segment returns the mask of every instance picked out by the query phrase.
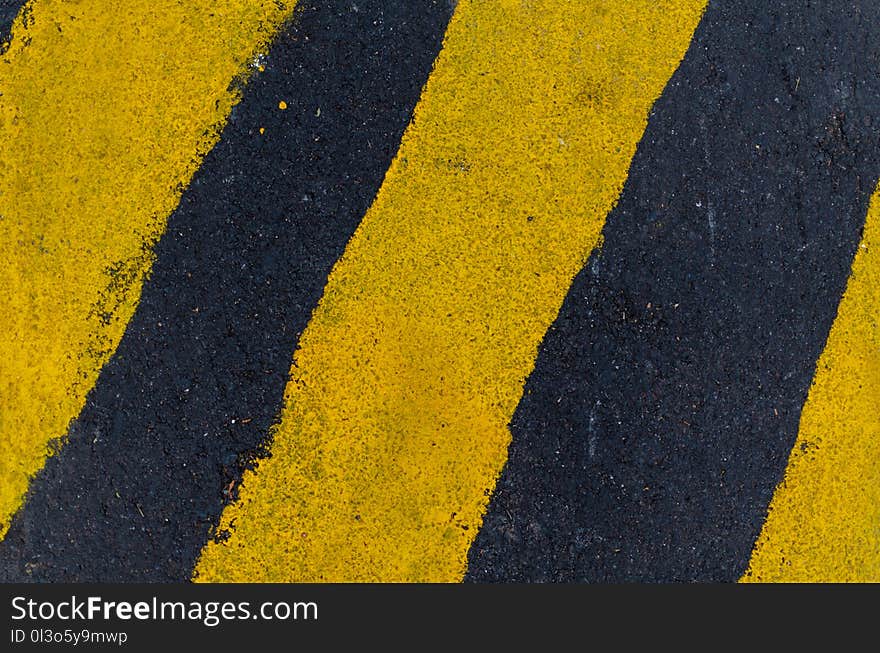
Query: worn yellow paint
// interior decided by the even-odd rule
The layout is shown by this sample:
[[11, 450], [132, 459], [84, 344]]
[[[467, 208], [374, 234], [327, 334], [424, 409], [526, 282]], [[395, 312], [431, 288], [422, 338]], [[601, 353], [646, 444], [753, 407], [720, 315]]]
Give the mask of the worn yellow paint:
[[872, 197], [863, 236], [853, 263], [851, 276], [817, 368], [813, 383], [801, 415], [799, 431], [783, 480], [776, 490], [770, 510], [743, 581], [822, 582], [880, 582], [880, 191]]
[[135, 307], [151, 262], [150, 249], [205, 152], [217, 141], [220, 127], [238, 98], [237, 83], [292, 9], [293, 2], [234, 0], [217, 3], [212, 0], [128, 0], [114, 10], [105, 0], [34, 0], [14, 22], [11, 41], [0, 61], [0, 321], [0, 535], [5, 535], [11, 516], [20, 504], [30, 476], [38, 470], [81, 409], [102, 365], [113, 352]]
[[571, 281], [597, 243], [604, 220], [618, 196], [651, 107], [683, 55], [703, 8], [703, 1], [603, 1], [564, 3], [546, 0], [461, 1], [457, 8], [435, 67], [381, 191], [334, 270], [295, 355], [281, 423], [273, 432], [272, 456], [244, 477], [240, 503], [227, 507], [220, 527], [233, 533], [225, 543], [208, 543], [195, 573], [201, 581], [458, 581], [465, 571], [466, 556], [504, 462], [510, 437], [507, 426], [546, 329], [555, 317]]

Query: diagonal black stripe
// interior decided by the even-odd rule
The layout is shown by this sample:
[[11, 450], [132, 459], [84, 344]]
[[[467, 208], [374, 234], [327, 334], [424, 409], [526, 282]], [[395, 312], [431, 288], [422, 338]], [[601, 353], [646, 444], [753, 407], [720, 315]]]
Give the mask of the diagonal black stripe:
[[801, 407], [839, 302], [880, 168], [880, 78], [875, 74], [880, 56], [880, 5], [871, 3], [751, 2], [712, 2], [679, 69], [656, 104], [619, 203], [607, 220], [603, 245], [577, 277], [544, 344], [514, 419], [509, 460], [469, 558], [469, 581], [625, 581], [736, 580], [744, 570], [797, 431]]
[[0, 52], [6, 49], [4, 43], [9, 39], [12, 24], [22, 7], [26, 2], [26, 0], [0, 0]]
[[321, 294], [326, 277], [377, 192], [437, 54], [453, 5], [447, 0], [393, 1], [307, 2], [270, 51], [265, 72], [252, 81], [216, 146], [192, 181], [156, 250], [157, 259], [139, 306], [114, 357], [102, 373], [64, 447], [32, 482], [28, 497], [0, 548], [4, 579], [51, 581], [172, 581], [189, 579], [197, 556], [231, 496], [230, 488], [259, 452], [280, 403], [296, 342]]

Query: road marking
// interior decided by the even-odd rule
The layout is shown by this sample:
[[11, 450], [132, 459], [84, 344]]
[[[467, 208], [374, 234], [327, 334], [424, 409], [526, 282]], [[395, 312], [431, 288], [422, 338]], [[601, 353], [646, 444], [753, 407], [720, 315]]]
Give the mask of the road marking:
[[778, 486], [743, 581], [810, 582], [880, 582], [880, 193], [874, 193], [868, 212], [863, 237], [853, 261], [852, 272], [823, 352], [818, 362], [815, 377], [801, 415], [798, 437], [790, 457], [783, 482]]
[[458, 581], [464, 575], [467, 553], [505, 458], [510, 436], [507, 427], [545, 331], [555, 317], [571, 281], [597, 243], [604, 220], [619, 194], [650, 109], [683, 55], [704, 7], [704, 2], [557, 3], [547, 0], [490, 2], [462, 0], [457, 7], [441, 53], [401, 147], [376, 200], [335, 268], [295, 356], [280, 425], [273, 432], [272, 455], [244, 477], [241, 502], [226, 509], [221, 529], [232, 532], [229, 540], [207, 544], [197, 569], [198, 581]]
[[[297, 4], [296, 19], [282, 29], [261, 61], [262, 74], [251, 80], [212, 151], [194, 175], [154, 250], [155, 263], [124, 335], [68, 431], [65, 445], [30, 481], [27, 496], [0, 547], [0, 582], [179, 582], [189, 580], [200, 552], [226, 505], [235, 498], [242, 473], [264, 445], [270, 427], [277, 419], [297, 342], [318, 303], [330, 272], [378, 193], [441, 46], [453, 7], [433, 0], [359, 2], [355, 12], [348, 1], [305, 0]], [[278, 111], [279, 98], [283, 98], [288, 110]]]
[[[846, 286], [880, 168], [880, 106], [836, 91], [856, 78], [871, 88], [862, 97], [880, 92], [880, 77], [860, 75], [860, 60], [834, 55], [856, 49], [871, 57], [880, 52], [880, 5], [867, 18], [830, 3], [805, 11], [784, 11], [761, 0], [710, 4], [679, 68], [654, 107], [622, 193], [603, 230], [603, 243], [573, 282], [556, 320], [546, 335], [511, 424], [512, 438], [508, 459], [468, 558], [467, 582], [736, 582], [744, 574], [797, 436], [801, 412]], [[789, 50], [804, 54], [795, 61], [786, 58]]]
[[236, 79], [291, 12], [293, 2], [231, 0], [220, 5], [208, 0], [131, 0], [117, 12], [100, 0], [35, 0], [15, 21], [12, 40], [0, 63], [0, 243], [5, 254], [0, 262], [0, 390], [0, 538], [21, 502], [28, 483], [81, 408], [102, 367], [113, 352], [138, 301], [141, 284], [151, 265], [150, 251], [195, 169], [219, 136], [219, 129], [239, 96]]

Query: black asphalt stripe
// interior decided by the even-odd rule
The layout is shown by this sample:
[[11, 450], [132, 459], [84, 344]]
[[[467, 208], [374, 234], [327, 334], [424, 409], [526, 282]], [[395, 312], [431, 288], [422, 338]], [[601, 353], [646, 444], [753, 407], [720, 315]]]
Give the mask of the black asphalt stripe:
[[5, 580], [72, 581], [178, 581], [190, 578], [197, 556], [235, 492], [228, 490], [263, 450], [269, 426], [277, 416], [297, 340], [321, 294], [327, 276], [377, 192], [439, 50], [453, 6], [448, 0], [393, 1], [306, 2], [271, 50], [265, 72], [251, 81], [241, 104], [234, 110], [220, 141], [194, 177], [156, 250], [157, 259], [139, 306], [113, 358], [105, 368], [62, 449], [33, 480], [24, 508], [16, 515], [0, 553]]
[[509, 459], [469, 558], [468, 581], [734, 581], [741, 576], [796, 437], [800, 412], [841, 296], [880, 169], [880, 30], [880, 4], [869, 2], [753, 2], [712, 2], [680, 67], [655, 106], [619, 203], [606, 222], [603, 246], [578, 275], [544, 344], [514, 419]]
[[13, 22], [24, 4], [27, 0], [0, 0], [0, 52], [5, 51], [5, 44], [9, 39]]

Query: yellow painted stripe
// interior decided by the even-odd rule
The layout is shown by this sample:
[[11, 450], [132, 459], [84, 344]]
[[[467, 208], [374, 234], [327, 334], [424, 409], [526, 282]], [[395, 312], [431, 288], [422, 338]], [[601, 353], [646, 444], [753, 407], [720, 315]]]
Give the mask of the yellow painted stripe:
[[195, 573], [201, 581], [458, 581], [465, 571], [466, 556], [504, 462], [510, 437], [507, 427], [545, 331], [556, 315], [571, 281], [597, 243], [604, 220], [618, 196], [650, 108], [683, 55], [704, 7], [703, 1], [603, 1], [563, 3], [547, 0], [468, 1], [459, 3], [442, 50], [399, 151], [376, 200], [329, 279], [325, 292], [295, 355], [281, 423], [274, 432], [272, 456], [244, 478], [241, 502], [226, 509], [221, 526], [234, 534], [225, 544], [208, 543]]
[[824, 350], [818, 362], [815, 377], [801, 416], [799, 432], [784, 478], [776, 490], [769, 513], [743, 581], [822, 582], [880, 582], [880, 190], [872, 198], [861, 243], [855, 257], [850, 278]]
[[9, 48], [0, 59], [0, 312], [0, 534], [4, 535], [29, 481], [80, 409], [101, 368], [116, 347], [140, 295], [141, 283], [151, 264], [150, 249], [203, 156], [217, 140], [221, 126], [239, 95], [229, 83], [243, 72], [290, 12], [294, 2], [242, 0], [129, 0], [115, 7], [104, 0], [36, 0], [16, 19]]

